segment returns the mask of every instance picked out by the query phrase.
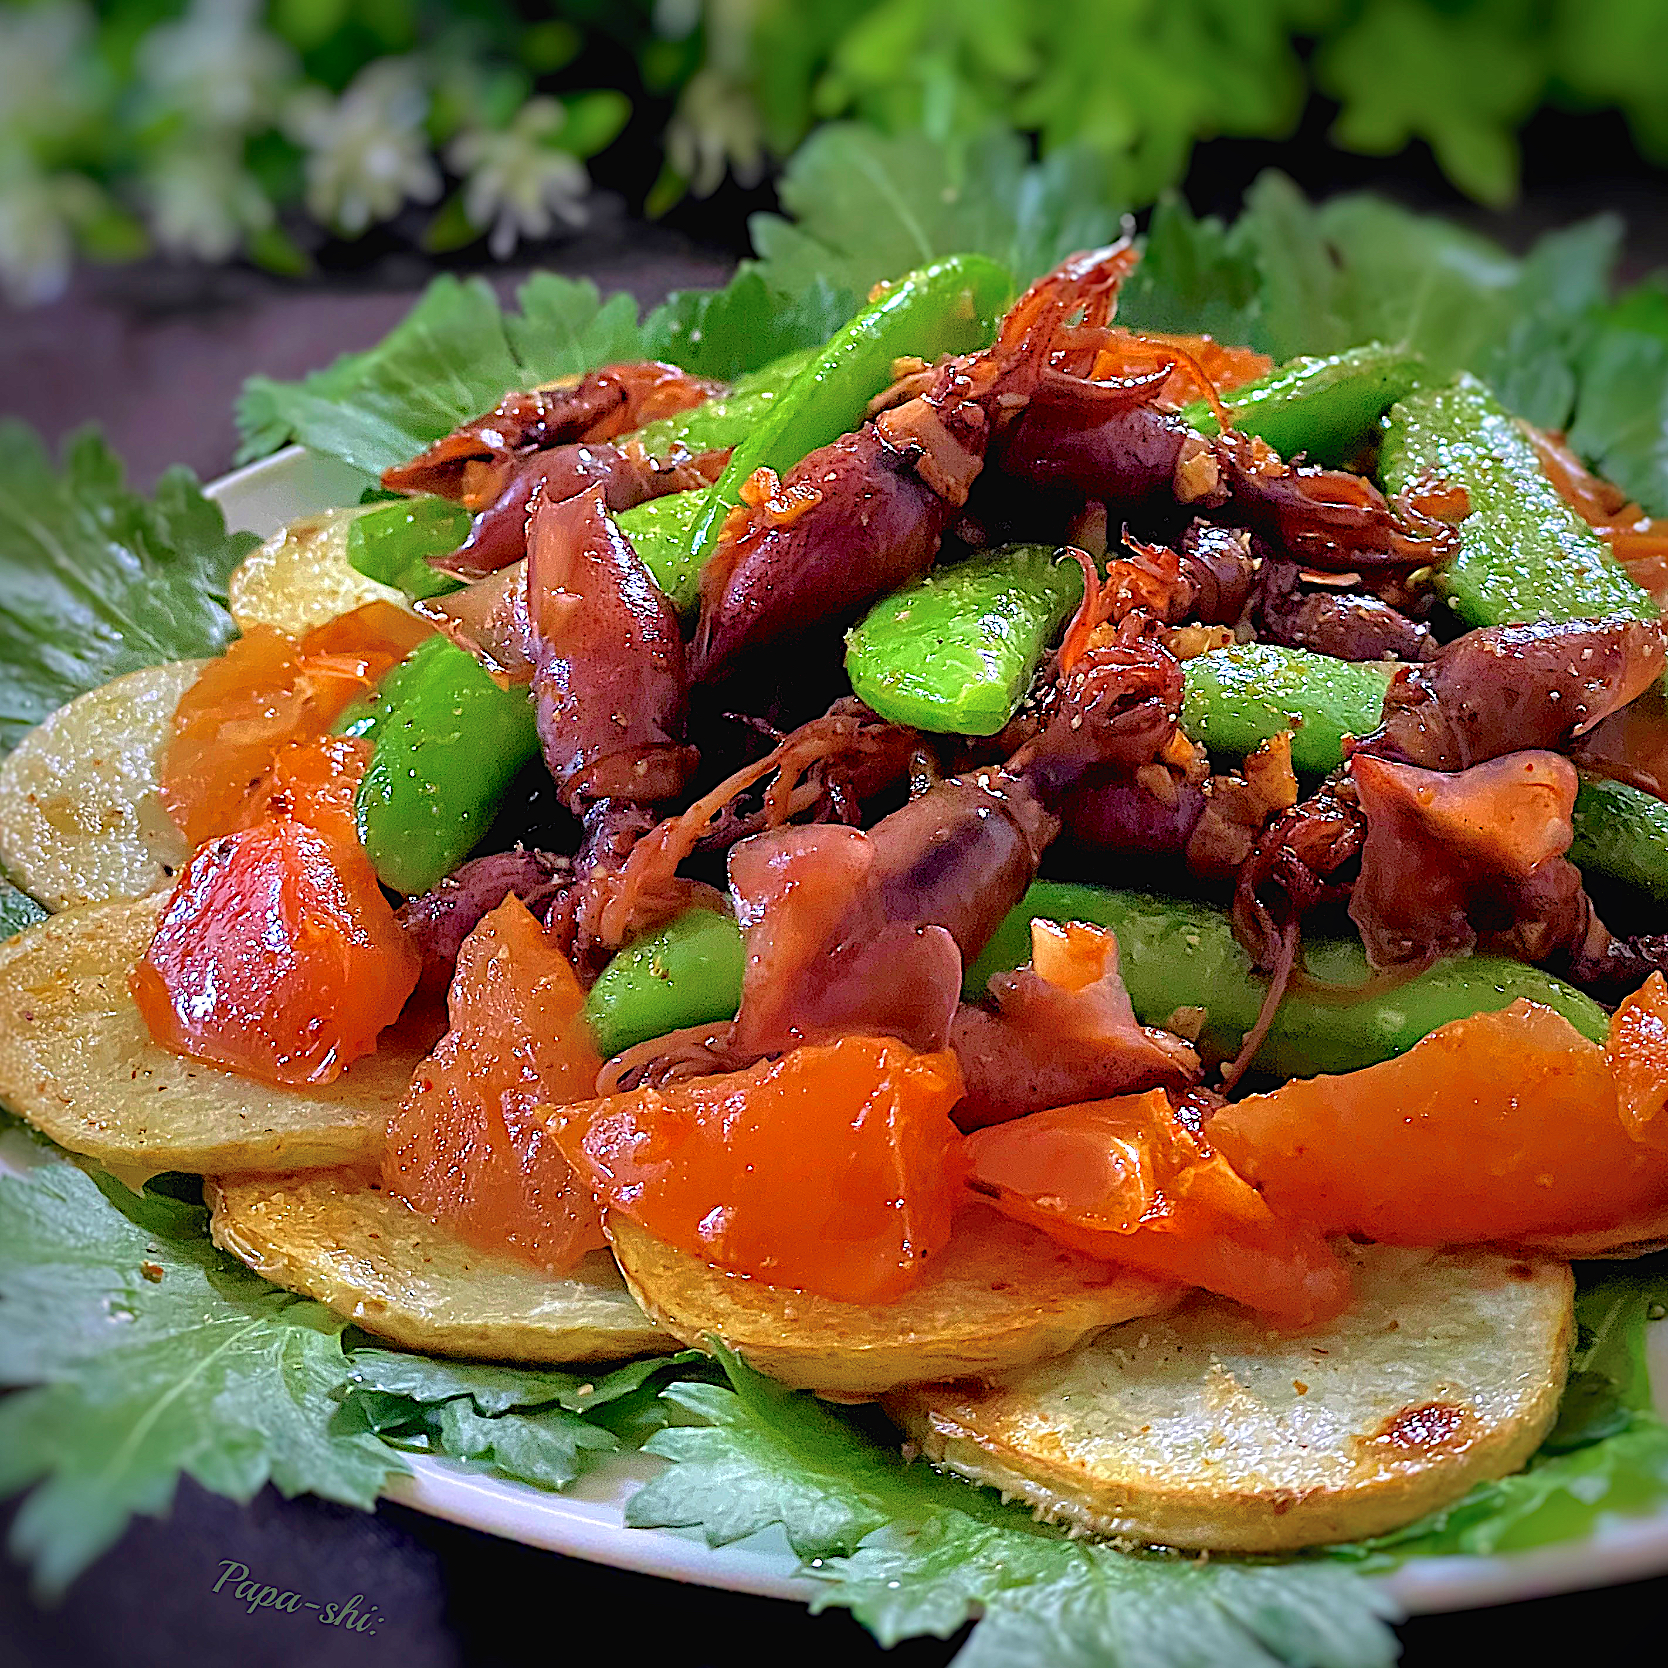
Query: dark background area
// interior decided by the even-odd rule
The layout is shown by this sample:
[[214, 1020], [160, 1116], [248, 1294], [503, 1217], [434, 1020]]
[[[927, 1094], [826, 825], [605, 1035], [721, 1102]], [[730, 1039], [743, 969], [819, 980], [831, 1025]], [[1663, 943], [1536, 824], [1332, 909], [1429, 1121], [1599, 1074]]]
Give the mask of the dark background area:
[[[386, 1504], [372, 1517], [310, 1499], [283, 1501], [269, 1490], [244, 1509], [185, 1484], [170, 1519], [141, 1522], [50, 1611], [34, 1606], [19, 1566], [0, 1559], [0, 1668], [479, 1668], [598, 1659], [709, 1668], [777, 1662], [918, 1665], [947, 1663], [956, 1642], [918, 1641], [884, 1655], [848, 1617], [632, 1576], [523, 1548]], [[198, 268], [153, 261], [118, 269], [83, 268], [63, 300], [31, 311], [0, 311], [0, 413], [24, 417], [54, 440], [83, 423], [99, 422], [142, 486], [175, 461], [209, 478], [228, 467], [236, 442], [230, 406], [246, 374], [293, 377], [384, 335], [436, 270], [476, 270], [467, 257], [439, 263], [415, 255], [399, 226], [322, 252], [320, 275], [304, 282], [276, 279], [247, 268]], [[1661, 174], [1636, 159], [1620, 117], [1541, 112], [1523, 132], [1525, 196], [1507, 213], [1485, 212], [1456, 194], [1421, 146], [1387, 162], [1343, 154], [1324, 142], [1334, 112], [1317, 99], [1292, 142], [1211, 141], [1197, 148], [1185, 191], [1196, 210], [1232, 214], [1245, 187], [1263, 167], [1281, 167], [1312, 195], [1373, 188], [1416, 208], [1444, 212], [1518, 250], [1547, 228], [1606, 209], [1621, 213], [1628, 226], [1624, 280], [1668, 264], [1668, 210]], [[746, 246], [746, 215], [773, 203], [769, 186], [686, 203], [659, 225], [635, 222], [622, 205], [647, 189], [641, 141], [630, 128], [595, 170], [615, 194], [602, 200], [592, 228], [488, 273], [503, 295], [535, 266], [591, 276], [605, 293], [624, 290], [650, 305], [674, 287], [721, 283]], [[1667, 1579], [1454, 1616], [1415, 1619], [1402, 1628], [1406, 1668], [1566, 1660], [1573, 1643], [1601, 1661], [1639, 1650], [1658, 1658]], [[226, 1558], [244, 1563], [264, 1581], [324, 1599], [359, 1594], [381, 1617], [372, 1633], [323, 1629], [311, 1615], [245, 1614], [241, 1603], [210, 1591]]]

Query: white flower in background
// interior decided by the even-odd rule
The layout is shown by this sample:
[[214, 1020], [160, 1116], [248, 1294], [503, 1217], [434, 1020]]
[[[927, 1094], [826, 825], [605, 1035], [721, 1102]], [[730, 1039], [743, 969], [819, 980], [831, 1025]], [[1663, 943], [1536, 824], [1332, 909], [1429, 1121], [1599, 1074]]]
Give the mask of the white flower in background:
[[31, 138], [59, 139], [90, 115], [97, 99], [90, 79], [92, 22], [88, 10], [76, 0], [47, 0], [31, 6], [0, 5], [0, 138], [15, 144]]
[[309, 151], [306, 161], [306, 201], [311, 214], [352, 236], [394, 215], [407, 199], [431, 202], [441, 193], [440, 173], [429, 155], [423, 124], [429, 100], [408, 60], [386, 58], [372, 63], [334, 100], [316, 88], [306, 88], [291, 101], [286, 126], [292, 137]]
[[657, 31], [672, 39], [684, 38], [700, 21], [706, 26], [704, 64], [690, 80], [680, 96], [666, 134], [667, 157], [673, 169], [686, 180], [697, 197], [711, 194], [731, 170], [740, 184], [750, 186], [764, 176], [765, 160], [761, 118], [748, 83], [753, 73], [752, 46], [761, 0], [659, 0], [654, 15]]
[[186, 115], [195, 126], [242, 133], [262, 124], [275, 113], [283, 87], [296, 73], [296, 61], [286, 46], [259, 26], [260, 0], [195, 0], [182, 18], [153, 28], [140, 43], [136, 60], [142, 82], [162, 107]]
[[145, 174], [144, 183], [149, 203], [151, 227], [161, 247], [171, 253], [219, 263], [232, 257], [242, 245], [247, 233], [265, 229], [274, 222], [274, 209], [252, 176], [243, 168], [239, 148], [197, 136], [169, 145], [153, 159]]
[[540, 238], [549, 234], [557, 222], [576, 227], [586, 221], [585, 197], [590, 179], [579, 160], [549, 143], [567, 119], [563, 106], [554, 98], [538, 96], [528, 99], [507, 127], [499, 131], [473, 130], [460, 135], [447, 150], [448, 164], [465, 179], [462, 207], [472, 226], [490, 227], [489, 249], [496, 260], [508, 257], [520, 237]]
[[96, 184], [74, 173], [48, 174], [20, 150], [12, 149], [0, 156], [0, 290], [17, 305], [41, 304], [57, 298], [67, 285], [75, 256], [76, 228], [99, 212], [104, 200]]
[[675, 171], [688, 181], [697, 197], [712, 194], [731, 170], [742, 186], [754, 185], [763, 175], [765, 166], [762, 126], [755, 102], [745, 86], [712, 67], [699, 70], [684, 87], [666, 134], [667, 157]]

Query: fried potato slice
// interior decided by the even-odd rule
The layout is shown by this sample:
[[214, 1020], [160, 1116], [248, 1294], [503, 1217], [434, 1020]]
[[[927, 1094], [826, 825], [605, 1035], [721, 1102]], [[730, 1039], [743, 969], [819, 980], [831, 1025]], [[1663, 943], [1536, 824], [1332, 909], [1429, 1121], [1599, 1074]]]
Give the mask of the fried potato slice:
[[351, 523], [366, 507], [359, 506], [294, 520], [249, 554], [229, 578], [228, 590], [229, 608], [240, 631], [261, 622], [294, 637], [377, 599], [405, 606], [404, 594], [358, 573], [347, 559], [347, 532]]
[[1357, 1300], [1338, 1321], [1298, 1334], [1272, 1334], [1250, 1311], [1198, 1295], [1166, 1317], [1119, 1326], [1065, 1358], [977, 1387], [946, 1385], [909, 1388], [888, 1399], [886, 1409], [934, 1462], [1031, 1502], [1047, 1515], [1096, 1531], [1174, 1547], [1257, 1553], [1283, 1551], [1385, 1532], [1460, 1498], [1474, 1483], [1518, 1470], [1550, 1429], [1566, 1374], [1573, 1321], [1573, 1282], [1567, 1263], [1476, 1249], [1439, 1251], [1344, 1245], [1356, 1278]]
[[0, 946], [0, 1101], [69, 1150], [89, 1156], [131, 1184], [169, 1170], [209, 1174], [268, 1172], [378, 1161], [389, 1115], [434, 1038], [433, 1023], [394, 1030], [331, 1086], [307, 1091], [275, 1087], [175, 1055], [155, 1045], [127, 989], [127, 977], [152, 937], [165, 895], [93, 905], [52, 916]]
[[189, 854], [188, 844], [163, 807], [158, 788], [159, 761], [179, 702], [206, 662], [191, 659], [140, 669], [71, 700], [29, 733], [0, 766], [0, 866], [49, 909], [141, 896], [168, 882]]
[[1168, 1308], [1181, 1296], [1178, 1288], [1060, 1247], [1038, 1232], [978, 1205], [965, 1212], [934, 1270], [911, 1292], [891, 1305], [860, 1305], [831, 1300], [721, 1269], [662, 1243], [616, 1212], [606, 1225], [628, 1287], [645, 1310], [678, 1340], [699, 1348], [709, 1335], [719, 1337], [758, 1370], [791, 1386], [849, 1398], [870, 1398], [903, 1383], [993, 1373], [1059, 1354], [1106, 1326]]
[[281, 1177], [221, 1178], [209, 1184], [213, 1240], [267, 1278], [325, 1303], [367, 1330], [404, 1347], [438, 1354], [542, 1364], [604, 1362], [664, 1351], [672, 1342], [633, 1302], [608, 1251], [591, 1252], [569, 1275], [555, 1276], [508, 1254], [478, 1251], [349, 1170], [332, 1170]]

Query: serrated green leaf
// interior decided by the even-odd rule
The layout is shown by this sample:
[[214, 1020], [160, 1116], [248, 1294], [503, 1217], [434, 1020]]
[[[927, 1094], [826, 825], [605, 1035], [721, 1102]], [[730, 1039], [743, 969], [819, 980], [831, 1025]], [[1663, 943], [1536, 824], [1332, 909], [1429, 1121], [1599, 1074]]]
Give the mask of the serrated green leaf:
[[1668, 515], [1668, 290], [1660, 276], [1637, 287], [1597, 320], [1579, 358], [1580, 382], [1569, 439], [1600, 472], [1620, 486], [1653, 515]]
[[5, 752], [58, 705], [125, 672], [163, 661], [219, 652], [233, 633], [224, 602], [228, 574], [255, 541], [249, 534], [228, 535], [219, 508], [203, 497], [191, 472], [176, 468], [164, 474], [150, 499], [125, 487], [121, 463], [98, 435], [83, 431], [67, 443], [57, 469], [36, 434], [20, 421], [0, 421], [0, 752]]
[[590, 282], [537, 273], [518, 292], [519, 312], [506, 314], [483, 279], [435, 278], [406, 318], [376, 348], [347, 356], [295, 384], [251, 377], [239, 401], [240, 462], [294, 439], [373, 474], [413, 456], [458, 424], [492, 407], [508, 389], [531, 386], [614, 359], [640, 356], [635, 303], [621, 295], [603, 303]]
[[572, 1412], [590, 1413], [637, 1390], [655, 1377], [705, 1359], [698, 1352], [688, 1351], [631, 1362], [600, 1375], [452, 1361], [375, 1348], [354, 1349], [349, 1360], [349, 1376], [356, 1389], [397, 1395], [416, 1403], [438, 1403], [465, 1395], [483, 1416], [555, 1404]]
[[0, 1180], [0, 1384], [20, 1387], [0, 1404], [0, 1496], [31, 1488], [12, 1525], [11, 1549], [32, 1564], [38, 1589], [56, 1595], [118, 1538], [130, 1515], [166, 1512], [181, 1474], [236, 1500], [248, 1500], [268, 1481], [287, 1494], [306, 1492], [367, 1508], [402, 1462], [369, 1435], [341, 1435], [331, 1428], [347, 1372], [340, 1341], [345, 1322], [322, 1306], [275, 1288], [211, 1247], [201, 1207], [153, 1193], [134, 1195], [61, 1159]]
[[620, 1450], [621, 1443], [612, 1433], [558, 1406], [533, 1413], [509, 1412], [489, 1417], [478, 1413], [467, 1396], [440, 1403], [429, 1418], [436, 1452], [480, 1464], [505, 1477], [548, 1490], [560, 1490], [574, 1481], [594, 1458]]

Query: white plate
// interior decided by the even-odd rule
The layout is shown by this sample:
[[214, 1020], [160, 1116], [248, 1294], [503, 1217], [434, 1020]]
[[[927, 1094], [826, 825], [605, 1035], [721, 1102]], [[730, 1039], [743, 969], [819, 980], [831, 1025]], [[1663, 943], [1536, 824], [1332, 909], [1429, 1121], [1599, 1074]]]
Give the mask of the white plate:
[[[491, 1479], [440, 1461], [417, 1459], [412, 1476], [391, 1489], [392, 1498], [432, 1515], [528, 1544], [616, 1567], [748, 1594], [801, 1599], [816, 1585], [796, 1575], [796, 1561], [779, 1530], [718, 1550], [683, 1532], [630, 1529], [623, 1520], [624, 1504], [661, 1462], [636, 1454], [599, 1467], [563, 1496]], [[1469, 1608], [1668, 1573], [1668, 1511], [1649, 1518], [1617, 1522], [1586, 1541], [1509, 1556], [1413, 1559], [1385, 1580], [1387, 1587], [1410, 1613]], [[267, 535], [289, 519], [355, 500], [367, 479], [351, 469], [293, 448], [213, 482], [207, 494], [219, 503], [231, 527]], [[1668, 1321], [1652, 1329], [1653, 1380], [1660, 1386], [1659, 1401], [1668, 1402]]]

